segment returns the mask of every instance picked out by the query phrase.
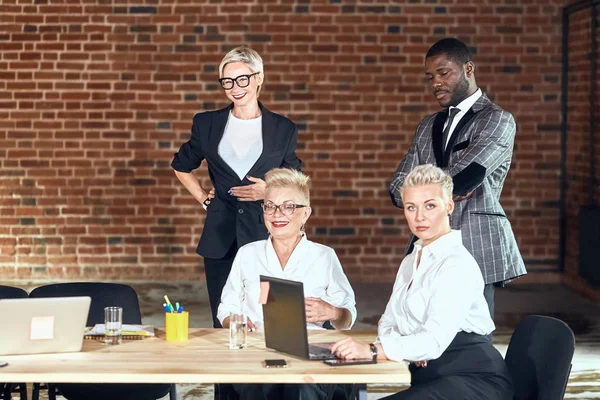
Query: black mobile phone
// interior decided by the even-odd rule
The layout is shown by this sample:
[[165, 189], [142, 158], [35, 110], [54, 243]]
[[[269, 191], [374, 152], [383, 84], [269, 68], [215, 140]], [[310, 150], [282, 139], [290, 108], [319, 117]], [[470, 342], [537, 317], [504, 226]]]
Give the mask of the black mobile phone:
[[351, 359], [347, 360], [339, 359], [324, 360], [324, 363], [330, 366], [345, 366], [354, 365], [373, 364], [377, 364], [376, 359]]
[[286, 368], [287, 366], [287, 362], [283, 359], [266, 359], [265, 361], [264, 359], [264, 364], [265, 368]]

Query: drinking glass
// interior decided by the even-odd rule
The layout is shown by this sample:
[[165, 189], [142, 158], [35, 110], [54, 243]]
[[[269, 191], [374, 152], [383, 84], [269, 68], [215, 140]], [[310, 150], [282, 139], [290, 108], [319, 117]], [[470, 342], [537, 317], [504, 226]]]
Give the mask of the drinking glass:
[[230, 312], [229, 339], [229, 349], [244, 349], [247, 345], [247, 321], [245, 313], [241, 312]]
[[111, 345], [117, 345], [122, 343], [122, 313], [123, 311], [121, 307], [105, 307], [104, 311], [105, 315], [105, 343]]

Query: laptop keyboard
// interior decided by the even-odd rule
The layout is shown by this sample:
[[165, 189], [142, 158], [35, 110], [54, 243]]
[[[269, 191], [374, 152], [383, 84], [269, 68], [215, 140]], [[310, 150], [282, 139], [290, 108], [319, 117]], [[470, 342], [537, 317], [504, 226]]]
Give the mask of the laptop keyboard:
[[318, 344], [309, 344], [309, 356], [311, 360], [319, 360], [336, 359], [336, 356], [330, 352], [329, 348], [332, 343], [322, 343]]

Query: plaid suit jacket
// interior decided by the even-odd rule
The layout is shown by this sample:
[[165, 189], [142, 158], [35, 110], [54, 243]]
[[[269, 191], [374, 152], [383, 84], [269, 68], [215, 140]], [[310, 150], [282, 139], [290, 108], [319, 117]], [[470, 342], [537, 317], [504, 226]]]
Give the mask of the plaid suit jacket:
[[456, 201], [455, 208], [450, 220], [452, 229], [461, 229], [463, 243], [479, 264], [486, 284], [510, 280], [526, 273], [525, 267], [516, 242], [511, 226], [499, 201], [504, 182], [511, 163], [516, 126], [513, 116], [492, 102], [483, 94], [460, 121], [455, 128], [445, 151], [442, 142], [442, 130], [448, 114], [447, 110], [426, 117], [419, 125], [408, 152], [399, 165], [390, 186], [390, 192], [394, 205], [403, 208], [399, 190], [408, 174], [414, 167], [424, 164], [433, 164], [445, 170], [454, 178], [454, 195], [464, 196], [471, 192], [471, 196], [464, 200]]

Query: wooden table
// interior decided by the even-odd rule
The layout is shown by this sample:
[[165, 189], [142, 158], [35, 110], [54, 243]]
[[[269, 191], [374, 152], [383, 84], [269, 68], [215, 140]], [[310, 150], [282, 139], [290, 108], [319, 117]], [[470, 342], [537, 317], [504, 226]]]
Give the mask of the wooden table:
[[[157, 337], [140, 340], [126, 341], [117, 346], [110, 346], [94, 340], [84, 340], [82, 351], [77, 353], [46, 354], [11, 356], [0, 356], [0, 360], [8, 362], [8, 366], [0, 368], [0, 382], [101, 383], [316, 383], [397, 384], [410, 383], [410, 374], [405, 363], [386, 361], [373, 365], [364, 365], [337, 367], [328, 366], [321, 362], [305, 360], [264, 348], [264, 335], [260, 332], [248, 333], [248, 348], [240, 350], [229, 350], [228, 345], [228, 329], [190, 329], [188, 342], [179, 343], [165, 342], [164, 330], [157, 330]], [[331, 342], [348, 335], [371, 343], [376, 337], [376, 331], [309, 331], [309, 342]], [[287, 362], [288, 368], [268, 369], [263, 367], [263, 359], [284, 358]]]

